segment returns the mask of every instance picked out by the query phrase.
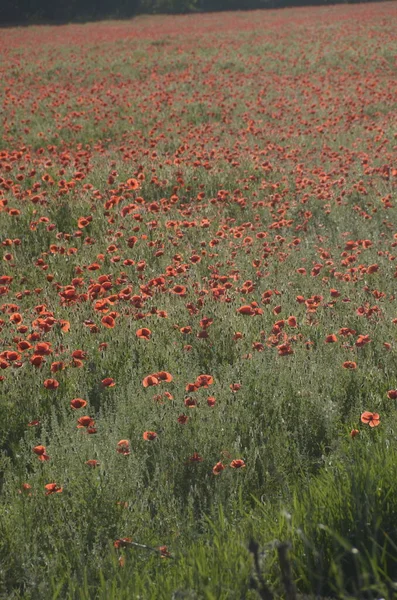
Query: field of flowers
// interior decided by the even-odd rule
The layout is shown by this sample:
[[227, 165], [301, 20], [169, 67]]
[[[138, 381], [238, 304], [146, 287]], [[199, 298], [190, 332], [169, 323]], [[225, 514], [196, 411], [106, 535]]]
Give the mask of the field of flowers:
[[391, 3], [170, 17], [142, 17], [126, 22], [5, 29], [0, 31], [1, 140], [0, 145], [0, 452], [0, 597], [6, 599], [141, 599], [230, 600], [296, 596], [293, 588], [285, 592], [277, 543], [289, 544], [289, 566], [298, 593], [347, 598], [393, 598], [397, 592], [397, 126], [397, 4]]

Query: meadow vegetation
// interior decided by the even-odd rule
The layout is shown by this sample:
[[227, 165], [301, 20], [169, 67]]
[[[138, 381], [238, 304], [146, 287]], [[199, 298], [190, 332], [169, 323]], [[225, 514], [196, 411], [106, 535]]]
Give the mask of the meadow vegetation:
[[0, 597], [8, 600], [65, 599], [125, 600], [135, 598], [230, 600], [265, 598], [264, 582], [276, 597], [285, 597], [277, 545], [288, 542], [290, 566], [296, 590], [307, 597], [392, 598], [397, 595], [397, 321], [396, 298], [397, 81], [396, 4], [361, 5], [171, 17], [140, 17], [132, 21], [1, 30], [0, 89], [2, 101], [0, 157], [0, 450]]

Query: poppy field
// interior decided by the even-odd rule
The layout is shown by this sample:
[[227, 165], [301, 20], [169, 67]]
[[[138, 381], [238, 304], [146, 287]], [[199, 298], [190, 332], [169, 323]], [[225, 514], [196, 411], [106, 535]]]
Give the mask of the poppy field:
[[132, 21], [0, 29], [0, 246], [0, 599], [136, 599], [228, 600], [287, 597], [278, 555], [279, 543], [287, 544], [293, 597], [394, 598], [397, 590], [397, 4], [387, 3], [177, 16], [140, 16]]

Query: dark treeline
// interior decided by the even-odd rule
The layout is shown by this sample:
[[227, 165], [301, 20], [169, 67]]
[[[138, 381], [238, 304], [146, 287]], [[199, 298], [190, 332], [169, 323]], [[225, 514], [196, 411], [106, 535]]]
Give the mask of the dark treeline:
[[265, 8], [274, 8], [290, 6], [316, 5], [342, 3], [357, 0], [64, 0], [60, 1], [52, 0], [0, 0], [0, 24], [59, 23], [94, 20], [102, 18], [125, 18], [144, 13], [178, 13], [201, 12], [231, 10], [243, 10]]

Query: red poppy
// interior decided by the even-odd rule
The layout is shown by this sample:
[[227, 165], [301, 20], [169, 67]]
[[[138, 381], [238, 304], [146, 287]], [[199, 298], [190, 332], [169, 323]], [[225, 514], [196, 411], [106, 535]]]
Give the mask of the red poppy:
[[138, 180], [134, 178], [129, 178], [126, 183], [131, 190], [135, 190], [139, 189], [140, 185]]
[[101, 381], [102, 386], [105, 387], [114, 387], [116, 384], [113, 378], [107, 377]]
[[130, 446], [130, 444], [128, 440], [123, 439], [119, 441], [116, 448], [117, 453], [125, 455], [129, 455], [131, 451]]
[[368, 274], [372, 274], [378, 271], [379, 269], [379, 265], [377, 264], [373, 264], [369, 266], [368, 265], [367, 272]]
[[144, 388], [152, 386], [160, 384], [159, 383], [159, 379], [156, 377], [151, 375], [147, 375], [143, 380], [142, 383]]
[[358, 435], [359, 435], [359, 430], [355, 429], [352, 429], [350, 432], [350, 437], [354, 438], [353, 439]]
[[30, 359], [30, 363], [34, 366], [36, 367], [40, 367], [45, 361], [44, 357], [43, 356], [34, 354]]
[[214, 378], [210, 375], [200, 375], [196, 378], [195, 385], [196, 387], [201, 388], [199, 387], [206, 388], [207, 388], [214, 383]]
[[392, 389], [394, 390], [389, 390], [387, 393], [388, 398], [393, 400], [397, 399], [397, 389]]
[[141, 339], [144, 339], [148, 341], [150, 340], [151, 332], [151, 330], [147, 328], [141, 328], [136, 331], [136, 336]]
[[39, 445], [33, 448], [33, 452], [37, 455], [40, 461], [47, 461], [51, 458], [47, 455], [46, 451], [46, 447], [42, 445]]
[[28, 496], [32, 496], [31, 492], [29, 491], [32, 489], [31, 485], [27, 483], [23, 483], [22, 486], [22, 487], [19, 491], [20, 494], [25, 494]]
[[185, 388], [186, 392], [193, 392], [197, 390], [198, 388], [197, 384], [195, 383], [188, 383]]
[[378, 413], [374, 413], [367, 411], [366, 411], [362, 413], [361, 418], [361, 422], [368, 424], [371, 427], [375, 427], [379, 425], [380, 423], [380, 417]]
[[68, 332], [70, 329], [70, 322], [66, 320], [60, 320], [59, 323], [61, 327], [61, 331], [64, 332]]
[[143, 439], [149, 441], [155, 440], [157, 437], [157, 433], [152, 431], [145, 431], [143, 434]]
[[230, 467], [236, 469], [247, 467], [243, 459], [235, 459], [230, 463]]
[[53, 390], [58, 388], [59, 387], [59, 383], [57, 380], [53, 379], [46, 379], [43, 384], [46, 389], [49, 389]]
[[121, 548], [125, 548], [131, 546], [132, 538], [128, 537], [124, 537], [126, 538], [122, 538], [115, 540], [113, 544], [114, 548], [118, 549]]
[[158, 547], [158, 549], [160, 553], [161, 558], [168, 558], [172, 556], [168, 550], [167, 546], [163, 545], [163, 546]]
[[210, 408], [211, 407], [215, 406], [216, 402], [216, 398], [212, 396], [207, 398], [207, 404]]
[[49, 483], [44, 486], [46, 490], [45, 494], [46, 496], [50, 495], [54, 493], [62, 493], [63, 489], [63, 488], [59, 486], [55, 483]]
[[358, 347], [362, 347], [371, 342], [369, 335], [359, 335], [357, 340], [355, 344]]
[[154, 374], [154, 378], [155, 377], [161, 382], [170, 382], [173, 380], [173, 376], [169, 373], [164, 371], [162, 371]]
[[80, 398], [76, 398], [72, 400], [71, 399], [70, 407], [74, 409], [78, 409], [83, 408], [87, 406], [87, 401]]
[[225, 465], [220, 461], [213, 467], [212, 472], [214, 475], [218, 475], [225, 469]]
[[106, 328], [114, 328], [115, 326], [115, 319], [109, 315], [106, 315], [102, 317], [101, 322]]
[[34, 353], [37, 355], [42, 355], [40, 356], [48, 355], [52, 353], [51, 346], [50, 344], [43, 342], [41, 342], [36, 345], [34, 349]]
[[337, 342], [337, 336], [335, 334], [331, 334], [326, 336], [325, 341], [327, 343], [333, 343]]
[[196, 452], [194, 452], [192, 456], [189, 457], [188, 462], [202, 462], [203, 460], [203, 458]]
[[179, 424], [183, 424], [183, 425], [187, 423], [189, 419], [190, 418], [186, 415], [182, 414], [178, 416], [177, 421]]
[[357, 364], [353, 361], [345, 361], [342, 366], [346, 369], [353, 370], [357, 368]]
[[79, 428], [86, 428], [90, 427], [94, 425], [94, 420], [89, 416], [81, 416], [77, 421], [78, 425], [76, 426]]
[[294, 351], [293, 350], [290, 345], [291, 344], [286, 343], [277, 346], [278, 354], [280, 356], [284, 356], [293, 354]]
[[65, 368], [65, 364], [61, 361], [57, 361], [52, 363], [50, 369], [52, 373], [54, 373], [62, 370]]
[[186, 397], [184, 401], [185, 406], [191, 408], [192, 408], [197, 406], [197, 400], [191, 397]]
[[185, 286], [179, 285], [175, 285], [170, 291], [175, 294], [181, 297], [185, 297], [187, 292], [187, 290]]
[[229, 386], [232, 392], [236, 392], [240, 390], [241, 386], [241, 384], [237, 383], [232, 383], [234, 384], [230, 384], [230, 386]]
[[244, 305], [237, 309], [237, 311], [236, 311], [238, 314], [252, 316], [256, 314], [254, 309], [249, 305]]
[[192, 331], [192, 327], [188, 326], [187, 326], [180, 328], [180, 332], [184, 334], [190, 334]]
[[99, 460], [91, 459], [85, 462], [86, 465], [91, 467], [94, 468], [99, 466], [100, 464]]

